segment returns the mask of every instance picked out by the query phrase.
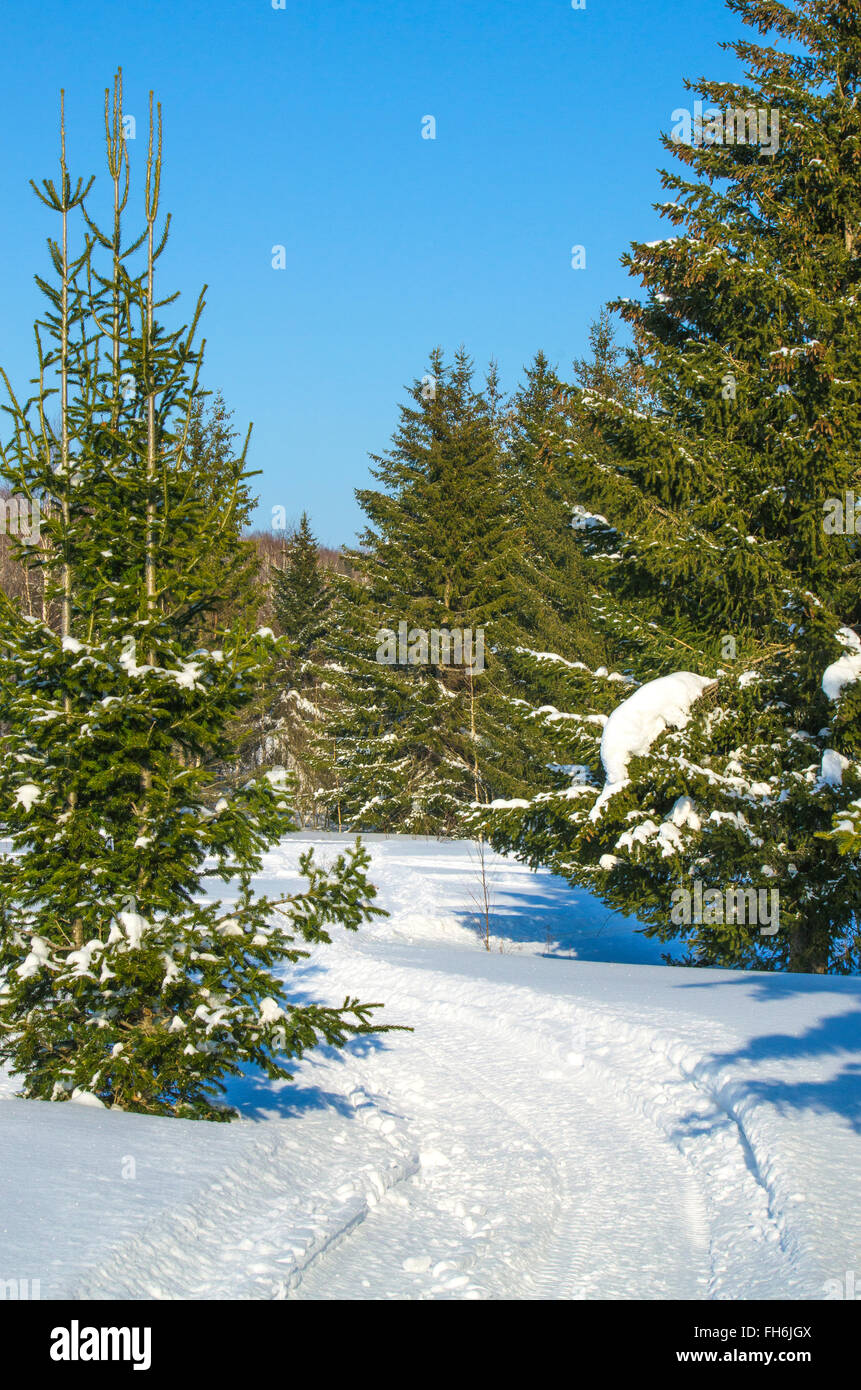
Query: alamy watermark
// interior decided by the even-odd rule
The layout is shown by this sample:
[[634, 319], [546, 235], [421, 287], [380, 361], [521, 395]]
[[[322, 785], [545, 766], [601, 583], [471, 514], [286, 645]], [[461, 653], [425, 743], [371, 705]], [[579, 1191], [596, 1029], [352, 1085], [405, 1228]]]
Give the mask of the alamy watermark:
[[825, 1281], [823, 1289], [825, 1299], [830, 1301], [835, 1300], [861, 1301], [861, 1283], [856, 1287], [856, 1278], [854, 1270], [845, 1271], [843, 1280], [833, 1279]]
[[6, 1279], [0, 1278], [0, 1301], [10, 1300], [15, 1301], [23, 1300], [30, 1301], [41, 1300], [41, 1279]]
[[410, 628], [405, 620], [398, 624], [397, 631], [389, 628], [379, 629], [376, 634], [377, 647], [376, 660], [379, 664], [400, 665], [462, 666], [474, 671], [484, 670], [485, 641], [483, 628], [436, 628], [430, 629]]
[[717, 888], [705, 888], [700, 880], [694, 880], [693, 891], [686, 888], [676, 888], [672, 895], [671, 921], [676, 925], [718, 925], [731, 924], [758, 926], [760, 935], [773, 936], [779, 928], [779, 889], [748, 888], [728, 887], [725, 891]]
[[11, 497], [7, 498], [0, 497], [0, 534], [8, 534], [18, 536], [27, 543], [38, 544], [40, 538], [41, 522], [40, 503], [38, 497], [32, 499]]
[[131, 1362], [133, 1371], [150, 1369], [152, 1362], [152, 1331], [150, 1327], [110, 1326], [83, 1326], [75, 1318], [69, 1326], [59, 1326], [52, 1329], [49, 1355], [52, 1361]]
[[844, 498], [828, 498], [824, 503], [823, 531], [828, 535], [861, 535], [861, 497], [856, 498], [856, 494], [851, 490], [846, 492]]
[[758, 145], [762, 154], [774, 156], [779, 148], [780, 114], [778, 109], [727, 108], [725, 112], [716, 107], [704, 108], [703, 101], [694, 102], [693, 112], [688, 108], [676, 108], [670, 116], [674, 124], [670, 136], [674, 143], [700, 146], [707, 145]]

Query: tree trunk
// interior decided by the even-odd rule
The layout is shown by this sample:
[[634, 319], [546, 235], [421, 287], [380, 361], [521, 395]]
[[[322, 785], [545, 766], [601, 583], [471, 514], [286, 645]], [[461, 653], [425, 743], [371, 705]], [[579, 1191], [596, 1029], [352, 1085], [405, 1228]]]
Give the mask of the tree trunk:
[[827, 973], [828, 961], [828, 946], [810, 923], [799, 922], [790, 929], [790, 948], [789, 971], [793, 973], [823, 974]]

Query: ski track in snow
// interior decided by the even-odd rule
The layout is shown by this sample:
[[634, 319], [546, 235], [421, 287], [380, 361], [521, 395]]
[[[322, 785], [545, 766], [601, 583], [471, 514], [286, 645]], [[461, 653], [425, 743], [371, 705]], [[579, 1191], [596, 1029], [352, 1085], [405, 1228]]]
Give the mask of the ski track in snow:
[[[346, 1297], [362, 1283], [392, 1297], [404, 1292], [400, 1266], [428, 1260], [430, 1269], [414, 1280], [410, 1295], [439, 1297], [456, 1290], [473, 1297], [607, 1298], [786, 1297], [811, 1289], [814, 1279], [791, 1259], [792, 1241], [771, 1209], [771, 1198], [739, 1121], [683, 1071], [656, 1038], [638, 1036], [635, 1028], [623, 1049], [620, 1020], [552, 1001], [525, 1020], [518, 1016], [518, 989], [471, 984], [463, 992], [451, 975], [382, 969], [378, 959], [362, 968], [352, 954], [344, 974], [359, 989], [398, 999], [399, 1014], [414, 1020], [421, 1039], [415, 1074], [406, 1078], [387, 1053], [367, 1053], [360, 1072], [368, 1089], [385, 1092], [418, 1127], [432, 1157], [429, 1169], [375, 1210], [365, 1229], [353, 1232], [351, 1257], [340, 1251], [306, 1272], [296, 1296]], [[468, 1240], [457, 1230], [442, 1234], [434, 1205], [466, 1222]], [[478, 1203], [484, 1248], [477, 1248], [473, 1208]], [[428, 1256], [426, 1232], [440, 1233]], [[378, 1278], [366, 1279], [376, 1260]]]
[[[297, 1067], [297, 1084], [239, 1086], [235, 1098], [252, 1120], [223, 1128], [143, 1119], [163, 1141], [168, 1125], [182, 1154], [183, 1134], [219, 1129], [216, 1158], [190, 1160], [182, 1193], [143, 1205], [141, 1215], [78, 1259], [78, 1267], [57, 1271], [56, 1293], [76, 1298], [511, 1299], [822, 1297], [822, 1272], [832, 1273], [819, 1222], [810, 1221], [782, 1133], [735, 1068], [714, 1060], [716, 1040], [731, 1053], [739, 1037], [719, 1015], [700, 1046], [692, 1021], [649, 1003], [649, 991], [706, 972], [642, 970], [641, 965], [585, 966], [633, 978], [638, 1007], [629, 1011], [589, 983], [570, 960], [547, 960], [544, 941], [528, 943], [528, 927], [552, 925], [564, 949], [598, 955], [606, 913], [584, 897], [566, 936], [571, 899], [554, 881], [493, 857], [499, 921], [510, 925], [517, 895], [538, 891], [541, 905], [502, 953], [485, 953], [468, 921], [471, 865], [468, 846], [372, 838], [373, 878], [392, 917], [354, 934], [341, 933], [294, 973], [294, 988], [338, 1003], [347, 992], [386, 1001], [385, 1022], [410, 1024], [415, 1031], [358, 1040], [343, 1052], [321, 1048]], [[262, 886], [283, 889], [310, 838], [326, 853], [338, 837], [295, 837], [267, 857]], [[141, 1126], [141, 1117], [78, 1110], [79, 1124]], [[625, 960], [625, 937], [617, 925], [602, 943], [616, 960]], [[627, 927], [631, 961], [643, 960], [643, 943]], [[39, 1106], [40, 1115], [60, 1121], [73, 1107]]]

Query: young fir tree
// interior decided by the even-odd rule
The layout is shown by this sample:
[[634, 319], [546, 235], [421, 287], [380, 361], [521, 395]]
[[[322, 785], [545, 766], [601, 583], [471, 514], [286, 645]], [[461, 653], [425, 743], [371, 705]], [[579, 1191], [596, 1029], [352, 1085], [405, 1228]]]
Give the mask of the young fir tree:
[[[599, 609], [620, 673], [580, 672], [567, 709], [578, 768], [568, 792], [494, 815], [494, 841], [592, 886], [613, 907], [637, 914], [660, 939], [685, 938], [693, 962], [805, 971], [856, 971], [861, 963], [859, 846], [861, 617], [858, 534], [834, 520], [858, 494], [861, 235], [861, 116], [858, 109], [861, 5], [808, 0], [790, 5], [739, 0], [731, 5], [751, 26], [777, 31], [787, 46], [732, 45], [748, 71], [746, 83], [696, 83], [713, 106], [688, 142], [664, 141], [687, 170], [663, 175], [673, 198], [661, 208], [679, 232], [667, 241], [636, 246], [628, 262], [649, 293], [646, 303], [621, 302], [643, 361], [643, 403], [619, 402], [596, 385], [572, 396], [572, 413], [597, 431], [601, 451], [575, 440], [564, 462], [580, 511], [580, 538], [600, 595]], [[760, 894], [766, 894], [765, 923], [753, 917]]]
[[303, 512], [298, 528], [285, 545], [282, 563], [272, 570], [273, 602], [275, 616], [282, 633], [287, 638], [292, 672], [298, 677], [302, 664], [310, 658], [326, 628], [326, 619], [331, 597], [320, 563], [319, 548], [311, 529], [308, 515]]
[[[526, 534], [525, 561], [531, 583], [522, 586], [519, 619], [528, 641], [507, 651], [506, 662], [517, 684], [518, 696], [511, 713], [523, 728], [531, 751], [530, 788], [534, 793], [554, 786], [561, 788], [570, 784], [571, 732], [565, 715], [580, 671], [600, 668], [609, 658], [608, 644], [595, 602], [595, 588], [578, 540], [581, 518], [570, 491], [563, 450], [570, 447], [574, 436], [593, 451], [601, 448], [593, 426], [569, 415], [566, 404], [567, 392], [541, 352], [527, 371], [525, 384], [513, 399], [507, 453]], [[620, 401], [633, 399], [631, 371], [616, 344], [608, 313], [604, 311], [588, 335], [593, 357], [574, 364], [579, 386], [600, 380], [606, 394]]]
[[[63, 129], [60, 178], [36, 190], [60, 222], [60, 237], [49, 243], [54, 279], [39, 281], [48, 306], [36, 329], [38, 371], [32, 397], [22, 404], [6, 379], [13, 432], [2, 453], [4, 479], [20, 494], [41, 498], [51, 545], [21, 560], [47, 564], [47, 587], [60, 612], [59, 633], [6, 600], [0, 606], [0, 696], [8, 731], [0, 779], [0, 820], [16, 851], [0, 861], [0, 1056], [21, 1077], [25, 1096], [61, 1100], [83, 1094], [106, 1105], [156, 1114], [221, 1119], [232, 1113], [220, 1102], [225, 1078], [252, 1064], [273, 1078], [289, 1076], [284, 1063], [322, 1040], [336, 1044], [371, 1028], [369, 1007], [349, 998], [340, 1010], [289, 1001], [278, 968], [305, 953], [295, 943], [326, 941], [329, 922], [354, 928], [375, 913], [361, 845], [326, 870], [303, 858], [308, 890], [278, 903], [255, 897], [250, 886], [262, 852], [286, 827], [289, 815], [282, 772], [246, 783], [210, 807], [207, 789], [211, 766], [230, 755], [232, 727], [272, 664], [273, 634], [236, 625], [200, 643], [200, 620], [219, 604], [208, 559], [220, 546], [225, 583], [245, 565], [243, 553], [228, 542], [245, 473], [244, 454], [228, 466], [238, 485], [230, 496], [213, 495], [210, 474], [189, 462], [188, 439], [199, 397], [198, 304], [190, 328], [168, 332], [157, 316], [169, 300], [157, 296], [155, 271], [168, 234], [157, 230], [161, 166], [161, 117], [150, 116], [143, 232], [129, 236], [124, 218], [130, 183], [119, 76], [105, 114], [114, 217], [104, 233], [88, 213], [88, 188], [68, 177]], [[200, 900], [205, 860], [208, 872], [237, 885], [231, 904]], [[72, 253], [73, 214], [83, 209], [87, 231], [80, 251]], [[60, 425], [53, 430], [48, 411], [56, 399]]]
[[239, 436], [232, 423], [232, 413], [220, 391], [212, 395], [201, 392], [195, 396], [188, 422], [183, 469], [197, 478], [201, 500], [220, 511], [224, 523], [221, 536], [215, 535], [213, 547], [207, 556], [201, 558], [201, 576], [205, 565], [208, 577], [200, 585], [208, 591], [219, 594], [217, 604], [201, 617], [201, 638], [207, 638], [222, 627], [238, 622], [254, 625], [261, 604], [259, 592], [259, 561], [252, 541], [242, 538], [256, 503], [249, 482], [260, 470], [250, 471], [245, 464], [246, 448], [238, 449]]
[[[249, 481], [254, 475], [245, 462], [249, 429], [244, 448], [237, 449], [238, 434], [221, 393], [198, 392], [194, 395], [188, 419], [182, 469], [197, 480], [195, 486], [201, 503], [211, 508], [214, 517], [221, 517], [221, 526], [213, 525], [208, 553], [199, 557], [196, 570], [199, 590], [210, 596], [207, 607], [198, 612], [188, 628], [189, 639], [193, 625], [202, 646], [215, 640], [220, 630], [238, 625], [253, 628], [259, 625], [258, 615], [264, 606], [263, 568], [253, 541], [242, 534], [256, 505]], [[273, 764], [262, 759], [260, 731], [268, 721], [270, 698], [268, 687], [262, 684], [234, 721], [235, 747], [229, 763], [218, 764], [208, 794], [212, 805], [228, 787], [245, 780], [250, 773]], [[169, 568], [165, 569], [164, 590], [171, 591]]]
[[514, 596], [518, 599], [517, 623], [530, 638], [533, 646], [550, 647], [551, 651], [570, 658], [598, 663], [605, 651], [602, 636], [589, 619], [589, 589], [579, 548], [571, 528], [571, 506], [558, 462], [559, 442], [569, 436], [570, 424], [566, 416], [564, 387], [541, 351], [525, 371], [525, 382], [512, 399], [506, 444], [506, 461], [525, 538], [522, 561], [525, 581]]
[[[275, 620], [287, 646], [275, 670], [271, 702], [269, 739], [277, 747], [296, 779], [295, 806], [304, 823], [316, 823], [322, 773], [315, 768], [314, 747], [325, 711], [322, 707], [326, 683], [321, 683], [319, 665], [321, 641], [326, 630], [332, 595], [330, 585], [321, 564], [318, 544], [311, 530], [308, 514], [303, 513], [298, 528], [285, 544], [281, 564], [270, 568]], [[331, 783], [331, 775], [324, 785]]]
[[320, 758], [335, 762], [336, 784], [329, 799], [342, 824], [419, 833], [455, 833], [465, 805], [519, 788], [528, 759], [510, 712], [511, 680], [500, 651], [513, 645], [524, 535], [502, 459], [499, 393], [492, 373], [487, 393], [476, 391], [470, 359], [461, 350], [449, 370], [438, 350], [423, 381], [415, 381], [388, 454], [374, 459], [374, 474], [383, 489], [357, 492], [370, 524], [349, 559], [357, 577], [338, 580], [325, 672], [332, 705]]

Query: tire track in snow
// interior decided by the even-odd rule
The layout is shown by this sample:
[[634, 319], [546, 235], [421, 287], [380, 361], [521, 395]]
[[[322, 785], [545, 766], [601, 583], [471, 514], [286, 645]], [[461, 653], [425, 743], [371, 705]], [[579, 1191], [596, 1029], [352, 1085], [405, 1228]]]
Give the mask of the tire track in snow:
[[[407, 1116], [409, 1131], [419, 1147], [419, 1173], [380, 1203], [364, 1226], [305, 1271], [293, 1298], [472, 1298], [537, 1296], [533, 1274], [534, 1256], [548, 1246], [563, 1210], [562, 1177], [554, 1156], [489, 1096], [468, 1085], [468, 1103], [464, 1105], [464, 1076], [438, 1049], [418, 1046], [413, 1054], [416, 1067], [392, 1080], [381, 1056], [350, 1058], [348, 1071], [370, 1089], [381, 1081], [392, 1104]], [[487, 1141], [483, 1154], [475, 1154], [473, 1141], [477, 1129]]]
[[387, 1116], [367, 1095], [355, 1088], [349, 1098], [357, 1117], [334, 1125], [332, 1111], [303, 1114], [287, 1121], [267, 1121], [265, 1141], [257, 1138], [258, 1125], [250, 1125], [245, 1157], [226, 1166], [219, 1181], [206, 1187], [194, 1201], [164, 1212], [146, 1224], [135, 1238], [106, 1253], [99, 1267], [74, 1283], [62, 1296], [72, 1299], [285, 1298], [306, 1267], [364, 1222], [379, 1200], [418, 1170], [418, 1159], [401, 1124]]
[[[404, 1060], [379, 1052], [351, 1062], [367, 1087], [391, 1096], [444, 1161], [429, 1175], [424, 1169], [337, 1248], [305, 1271], [293, 1298], [382, 1297], [466, 1297], [563, 1299], [597, 1297], [703, 1298], [708, 1284], [708, 1237], [704, 1206], [686, 1165], [649, 1124], [600, 1087], [577, 1065], [549, 1069], [547, 1048], [510, 1029], [484, 1029], [487, 1016], [406, 991], [399, 976], [395, 997], [419, 1028], [419, 1037], [396, 1043], [410, 1050], [410, 1071], [404, 1076]], [[475, 1236], [470, 1215], [478, 1196], [484, 1221]], [[449, 1218], [452, 1211], [465, 1217], [467, 1228], [459, 1232]], [[422, 1114], [421, 1095], [426, 1087], [432, 1097]]]
[[[798, 1245], [774, 1199], [742, 1122], [697, 1072], [688, 1047], [641, 1024], [630, 1024], [606, 1009], [585, 1007], [581, 1001], [532, 991], [531, 1013], [524, 1028], [523, 991], [530, 989], [393, 964], [372, 953], [351, 950], [343, 962], [355, 987], [362, 976], [373, 994], [396, 1001], [399, 1014], [415, 1024], [421, 1038], [433, 1035], [434, 1055], [450, 1057], [461, 1086], [468, 1067], [471, 1087], [494, 1102], [551, 1153], [562, 1175], [571, 1230], [561, 1235], [540, 1279], [541, 1297], [804, 1297], [813, 1286], [798, 1257]], [[614, 1235], [609, 1245], [587, 1210], [597, 1193]], [[378, 1065], [367, 1075], [377, 1090], [396, 1090], [397, 1078]], [[578, 1148], [570, 1136], [598, 1103], [597, 1121]], [[610, 1099], [627, 1117], [608, 1148], [604, 1136], [612, 1121]], [[557, 1069], [550, 1088], [534, 1086], [537, 1070], [550, 1057]], [[654, 1251], [675, 1251], [670, 1277], [655, 1264]], [[643, 1190], [632, 1148], [650, 1179]], [[572, 1080], [571, 1065], [590, 1081], [580, 1086]], [[583, 1191], [582, 1172], [592, 1172], [592, 1189]], [[644, 1239], [637, 1241], [637, 1222], [646, 1219]], [[708, 1260], [704, 1268], [698, 1254], [708, 1245]], [[391, 1045], [409, 1049], [411, 1039]], [[624, 1193], [641, 1195], [627, 1204]]]

